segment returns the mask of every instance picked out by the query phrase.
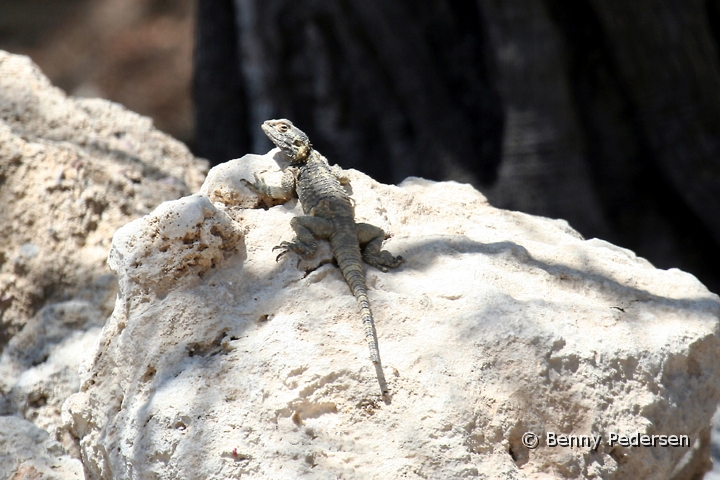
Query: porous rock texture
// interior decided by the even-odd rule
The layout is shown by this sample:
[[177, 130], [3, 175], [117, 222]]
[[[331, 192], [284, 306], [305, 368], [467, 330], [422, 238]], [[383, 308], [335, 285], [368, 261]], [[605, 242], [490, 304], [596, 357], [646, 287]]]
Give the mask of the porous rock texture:
[[0, 244], [0, 478], [84, 478], [79, 459], [66, 458], [79, 469], [59, 469], [52, 466], [63, 462], [63, 446], [72, 450], [75, 444], [61, 425], [60, 412], [62, 403], [79, 388], [78, 370], [82, 353], [91, 349], [113, 307], [118, 283], [106, 263], [112, 235], [119, 227], [153, 210], [161, 202], [190, 194], [201, 186], [208, 164], [192, 156], [185, 146], [154, 128], [151, 120], [104, 100], [68, 98], [61, 90], [54, 88], [29, 59], [0, 51]]
[[[385, 274], [366, 266], [368, 287], [390, 396], [382, 398], [368, 353], [356, 304], [325, 245], [315, 258], [301, 262], [291, 253], [276, 261], [273, 247], [293, 237], [289, 220], [302, 212], [296, 200], [265, 209], [271, 202], [254, 194], [241, 182], [258, 174], [272, 184], [277, 178], [277, 152], [230, 161], [210, 173], [199, 194], [164, 204], [149, 216], [126, 225], [115, 234], [109, 261], [121, 284], [114, 311], [81, 368], [82, 388], [63, 405], [63, 418], [77, 439], [88, 476], [99, 479], [242, 478], [516, 478], [689, 479], [708, 468], [709, 424], [720, 396], [719, 299], [689, 274], [676, 270], [660, 271], [631, 252], [597, 239], [585, 240], [564, 222], [493, 208], [479, 192], [466, 185], [409, 179], [397, 187], [379, 184], [357, 171], [348, 171], [358, 220], [374, 223], [392, 234], [385, 248], [406, 258], [402, 266]], [[691, 447], [624, 447], [601, 442], [598, 449], [547, 446], [546, 433], [583, 435], [640, 434], [689, 435]], [[531, 451], [521, 443], [525, 432], [535, 432], [543, 440]]]
[[83, 467], [80, 461], [66, 454], [65, 450], [60, 443], [52, 439], [49, 433], [26, 420], [15, 416], [1, 416], [0, 421], [0, 478], [12, 480], [49, 480], [84, 479]]

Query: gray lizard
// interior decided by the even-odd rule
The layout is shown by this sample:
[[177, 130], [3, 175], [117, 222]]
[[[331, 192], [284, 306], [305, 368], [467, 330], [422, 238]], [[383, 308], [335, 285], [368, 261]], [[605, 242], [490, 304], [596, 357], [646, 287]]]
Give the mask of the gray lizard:
[[[285, 169], [280, 187], [270, 187], [256, 176], [254, 184], [247, 183], [252, 189], [263, 195], [282, 200], [289, 200], [296, 192], [306, 216], [294, 217], [290, 223], [297, 237], [291, 242], [283, 242], [275, 248], [281, 250], [278, 259], [290, 250], [303, 257], [310, 256], [317, 250], [317, 239], [329, 239], [333, 254], [344, 277], [359, 306], [372, 361], [380, 373], [380, 360], [362, 261], [384, 272], [401, 264], [403, 257], [396, 257], [381, 248], [386, 233], [378, 227], [365, 223], [355, 223], [353, 203], [341, 184], [349, 183], [339, 165], [330, 166], [326, 158], [313, 148], [306, 134], [292, 124], [289, 120], [281, 119], [264, 121], [262, 129], [272, 142], [286, 154], [290, 161], [290, 166]], [[384, 385], [381, 380], [381, 387], [386, 394]]]

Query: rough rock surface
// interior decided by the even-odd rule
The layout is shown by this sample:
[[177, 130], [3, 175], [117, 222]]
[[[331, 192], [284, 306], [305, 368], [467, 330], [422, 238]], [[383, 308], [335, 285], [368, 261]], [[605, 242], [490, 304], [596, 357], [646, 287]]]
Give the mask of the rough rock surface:
[[0, 478], [13, 480], [40, 479], [48, 480], [79, 479], [84, 478], [83, 467], [79, 459], [73, 458], [65, 454], [64, 448], [56, 441], [51, 438], [49, 433], [26, 420], [13, 416], [0, 417]]
[[[91, 348], [113, 306], [118, 283], [106, 263], [112, 235], [120, 226], [153, 210], [161, 202], [187, 195], [199, 188], [207, 168], [206, 162], [194, 158], [182, 144], [155, 129], [151, 121], [108, 101], [70, 98], [51, 84], [28, 58], [0, 51], [0, 239], [0, 414], [2, 441], [6, 444], [39, 438], [41, 434], [10, 416], [23, 418], [49, 433], [51, 439], [60, 439], [67, 448], [74, 445], [59, 428], [61, 404], [79, 388], [78, 370], [81, 354]], [[22, 478], [34, 478], [20, 461], [17, 473]], [[35, 463], [26, 467], [40, 469]]]
[[720, 408], [718, 408], [713, 419], [713, 424], [711, 434], [711, 451], [713, 462], [713, 469], [705, 474], [704, 480], [720, 480]]
[[[210, 174], [200, 194], [164, 204], [149, 216], [126, 225], [114, 237], [109, 263], [122, 280], [114, 311], [81, 368], [81, 389], [63, 405], [63, 418], [78, 440], [83, 462], [91, 478], [274, 478], [690, 478], [708, 468], [709, 424], [720, 396], [720, 300], [689, 274], [676, 270], [659, 270], [631, 252], [596, 239], [584, 240], [564, 222], [492, 208], [479, 192], [466, 185], [409, 179], [398, 187], [379, 184], [356, 171], [349, 172], [358, 220], [371, 222], [394, 234], [385, 247], [407, 261], [389, 274], [366, 268], [384, 368], [392, 396], [383, 402], [369, 358], [355, 302], [325, 247], [315, 260], [300, 265], [291, 254], [276, 264], [272, 247], [292, 237], [289, 219], [301, 213], [296, 201], [266, 209], [245, 208], [262, 202], [237, 180], [261, 171], [277, 170], [269, 155], [232, 161]], [[691, 447], [624, 447], [607, 443], [610, 433], [636, 434], [688, 435]], [[604, 436], [598, 449], [547, 446], [546, 433]], [[521, 441], [526, 431], [541, 435], [540, 447], [530, 451]]]

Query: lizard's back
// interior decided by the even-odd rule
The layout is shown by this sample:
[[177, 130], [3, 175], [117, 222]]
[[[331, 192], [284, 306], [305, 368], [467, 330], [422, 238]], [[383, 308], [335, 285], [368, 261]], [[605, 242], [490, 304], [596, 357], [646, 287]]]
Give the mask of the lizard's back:
[[296, 191], [305, 214], [327, 219], [341, 223], [345, 222], [354, 225], [354, 215], [352, 203], [345, 190], [331, 170], [326, 160], [315, 150], [311, 155], [306, 164], [301, 167], [299, 172]]
[[[355, 223], [353, 205], [340, 181], [345, 178], [338, 166], [331, 167], [323, 156], [313, 149], [307, 135], [286, 119], [265, 121], [261, 127], [274, 144], [287, 155], [291, 163], [283, 176], [280, 197], [288, 199], [293, 192], [297, 194], [306, 217], [293, 217], [290, 224], [296, 234], [294, 242], [283, 242], [278, 248], [282, 250], [280, 256], [291, 249], [303, 256], [311, 255], [316, 251], [318, 238], [326, 239], [330, 242], [333, 254], [344, 277], [359, 306], [372, 361], [375, 365], [382, 393], [388, 393], [381, 366], [373, 320], [368, 297], [363, 266], [363, 261], [383, 271], [399, 266], [403, 257], [395, 257], [381, 248], [385, 235], [383, 230], [368, 223]], [[255, 186], [260, 193], [271, 194], [273, 190], [265, 185]]]

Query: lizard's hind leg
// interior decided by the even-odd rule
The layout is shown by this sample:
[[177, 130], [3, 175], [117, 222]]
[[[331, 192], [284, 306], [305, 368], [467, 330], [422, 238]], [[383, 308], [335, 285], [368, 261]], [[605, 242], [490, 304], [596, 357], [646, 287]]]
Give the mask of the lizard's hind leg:
[[385, 238], [385, 232], [379, 227], [366, 223], [359, 223], [355, 225], [359, 243], [362, 249], [362, 257], [364, 262], [384, 272], [389, 268], [394, 268], [400, 265], [403, 260], [401, 256], [394, 257], [389, 251], [381, 250], [382, 244]]
[[291, 250], [295, 252], [304, 258], [313, 255], [317, 248], [317, 243], [316, 239], [325, 239], [329, 237], [333, 230], [333, 226], [331, 221], [319, 217], [307, 216], [300, 216], [298, 217], [293, 217], [290, 224], [296, 235], [292, 242], [283, 242], [278, 246], [274, 247], [273, 250], [282, 250], [276, 259], [278, 259], [287, 252]]

